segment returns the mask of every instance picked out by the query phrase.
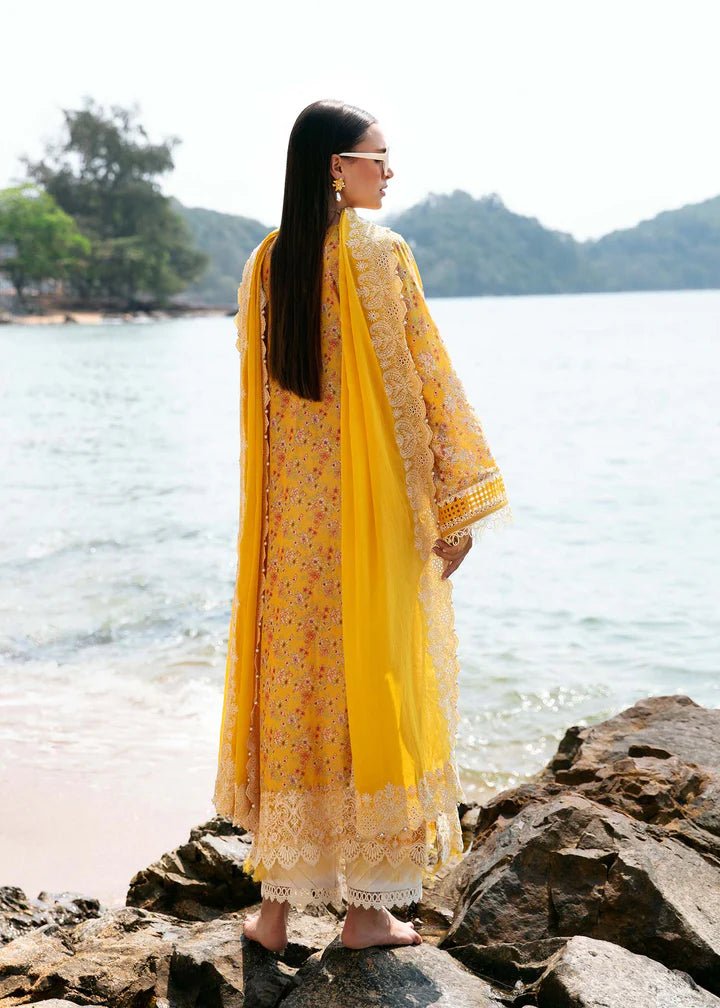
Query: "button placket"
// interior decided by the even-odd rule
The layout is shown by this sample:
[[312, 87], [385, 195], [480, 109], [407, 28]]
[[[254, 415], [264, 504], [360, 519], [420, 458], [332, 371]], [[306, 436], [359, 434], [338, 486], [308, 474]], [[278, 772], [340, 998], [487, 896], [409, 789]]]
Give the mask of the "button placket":
[[[265, 594], [265, 581], [267, 565], [267, 542], [269, 518], [269, 387], [266, 361], [265, 318], [264, 312], [265, 296], [261, 292], [261, 340], [263, 383], [264, 415], [263, 451], [265, 464], [263, 477], [264, 487], [264, 510], [262, 524], [262, 562], [259, 577], [258, 617], [256, 624], [253, 693], [253, 703], [251, 709], [248, 742], [248, 767], [254, 767], [259, 774], [259, 749], [260, 745], [259, 732], [253, 737], [259, 710], [260, 650]], [[258, 755], [258, 760], [253, 760], [253, 746]], [[255, 808], [255, 803], [250, 801], [250, 808]]]

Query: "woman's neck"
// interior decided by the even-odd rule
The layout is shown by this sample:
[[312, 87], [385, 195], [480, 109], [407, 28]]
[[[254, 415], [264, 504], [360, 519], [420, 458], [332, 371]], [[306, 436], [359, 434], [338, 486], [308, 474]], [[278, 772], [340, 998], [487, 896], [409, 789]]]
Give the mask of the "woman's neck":
[[329, 209], [327, 221], [327, 226], [328, 228], [339, 221], [340, 215], [344, 207], [332, 207], [332, 205]]

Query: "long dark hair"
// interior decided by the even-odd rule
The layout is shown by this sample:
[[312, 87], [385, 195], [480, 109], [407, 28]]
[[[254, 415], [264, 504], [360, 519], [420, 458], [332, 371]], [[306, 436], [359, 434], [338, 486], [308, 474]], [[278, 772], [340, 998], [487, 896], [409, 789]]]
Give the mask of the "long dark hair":
[[331, 154], [352, 150], [376, 118], [360, 108], [336, 100], [320, 100], [306, 107], [296, 119], [289, 138], [282, 214], [278, 234], [271, 248], [270, 299], [268, 325], [268, 366], [270, 374], [283, 387], [306, 399], [321, 401], [322, 361], [320, 331], [323, 246], [328, 224], [328, 212], [336, 200], [330, 173]]

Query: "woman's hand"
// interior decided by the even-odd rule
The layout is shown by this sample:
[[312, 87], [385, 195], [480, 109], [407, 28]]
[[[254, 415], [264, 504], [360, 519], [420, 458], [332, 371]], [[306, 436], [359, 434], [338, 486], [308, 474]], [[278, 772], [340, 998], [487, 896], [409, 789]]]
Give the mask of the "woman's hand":
[[448, 577], [455, 571], [469, 551], [472, 546], [472, 536], [468, 535], [460, 539], [458, 543], [454, 545], [449, 544], [442, 539], [437, 539], [433, 547], [433, 551], [446, 563], [444, 570], [441, 576], [444, 579]]

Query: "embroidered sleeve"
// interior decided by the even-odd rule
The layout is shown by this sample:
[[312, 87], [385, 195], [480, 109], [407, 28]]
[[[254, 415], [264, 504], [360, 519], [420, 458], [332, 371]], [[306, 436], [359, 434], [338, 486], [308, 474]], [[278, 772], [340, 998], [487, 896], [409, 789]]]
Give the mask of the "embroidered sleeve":
[[486, 440], [480, 423], [455, 370], [444, 343], [428, 309], [418, 268], [409, 245], [399, 236], [394, 240], [399, 262], [398, 267], [406, 309], [406, 335], [409, 349], [422, 382], [428, 422], [433, 434], [431, 445], [434, 456], [434, 477], [440, 536], [451, 542], [470, 532], [470, 528], [512, 519], [503, 479]]

